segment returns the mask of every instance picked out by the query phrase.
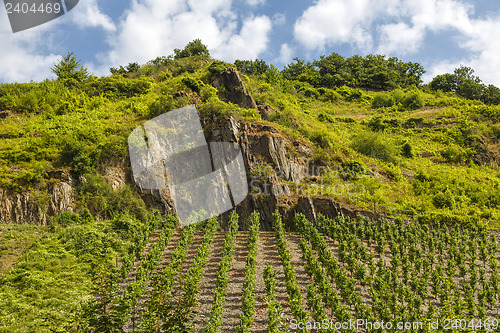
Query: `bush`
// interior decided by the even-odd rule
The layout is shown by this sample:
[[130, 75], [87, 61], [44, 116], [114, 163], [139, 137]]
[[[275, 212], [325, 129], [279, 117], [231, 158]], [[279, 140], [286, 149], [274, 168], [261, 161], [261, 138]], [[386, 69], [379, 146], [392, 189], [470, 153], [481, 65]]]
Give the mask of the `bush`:
[[449, 191], [444, 191], [446, 192], [440, 192], [434, 195], [432, 199], [432, 202], [435, 207], [439, 209], [446, 208], [453, 209], [455, 203], [453, 197]]
[[325, 149], [330, 147], [330, 139], [328, 136], [328, 134], [323, 131], [319, 130], [314, 130], [309, 137], [310, 140], [320, 146], [320, 147]]
[[72, 171], [80, 175], [84, 174], [89, 173], [93, 171], [100, 157], [99, 151], [92, 151], [87, 147], [80, 142], [72, 140], [67, 142], [63, 147], [61, 153], [61, 159], [65, 164], [70, 166]]
[[340, 177], [345, 180], [358, 180], [362, 175], [366, 175], [370, 173], [369, 169], [361, 162], [355, 161], [345, 161], [341, 163]]
[[402, 155], [405, 157], [410, 158], [414, 157], [413, 148], [410, 143], [406, 142], [402, 147]]
[[406, 94], [402, 102], [403, 106], [407, 109], [411, 110], [415, 110], [423, 107], [424, 105], [424, 100], [421, 93], [418, 91], [413, 91]]
[[379, 93], [377, 94], [376, 94], [372, 102], [372, 103], [371, 107], [375, 109], [381, 108], [384, 107], [392, 107], [395, 103], [395, 101], [393, 97], [386, 93]]
[[175, 52], [174, 58], [176, 59], [185, 58], [193, 56], [204, 56], [208, 57], [210, 54], [207, 46], [203, 44], [201, 40], [199, 39], [195, 39], [187, 44], [183, 50], [178, 49], [174, 49], [174, 54]]
[[443, 158], [446, 163], [455, 163], [460, 164], [464, 163], [469, 159], [469, 155], [467, 151], [458, 145], [452, 144], [448, 146], [441, 152], [441, 154]]
[[126, 213], [120, 213], [113, 217], [112, 222], [112, 229], [120, 235], [125, 238], [131, 238], [135, 235], [139, 234], [141, 230], [141, 223], [137, 221], [134, 217], [125, 212]]
[[334, 119], [328, 114], [321, 112], [318, 116], [318, 120], [322, 122], [326, 122], [333, 123], [334, 121]]
[[98, 174], [89, 174], [85, 175], [86, 181], [82, 182], [77, 188], [78, 206], [82, 209], [87, 208], [91, 214], [101, 219], [108, 218], [122, 213], [129, 212], [131, 216], [142, 221], [146, 220], [147, 213], [146, 206], [138, 194], [134, 193], [130, 187], [126, 186], [114, 191], [109, 183], [105, 178]]
[[169, 111], [175, 109], [173, 97], [169, 95], [168, 96], [162, 95], [161, 96], [152, 101], [149, 105], [148, 110], [149, 110], [148, 115], [151, 118], [153, 118]]
[[213, 75], [218, 75], [222, 74], [225, 70], [227, 66], [225, 65], [227, 64], [221, 61], [215, 61], [208, 67], [208, 71]]
[[390, 142], [385, 141], [379, 134], [371, 132], [362, 132], [362, 133], [355, 135], [352, 139], [351, 147], [360, 153], [364, 155], [378, 159], [387, 162], [392, 162], [396, 154], [396, 150], [394, 144]]

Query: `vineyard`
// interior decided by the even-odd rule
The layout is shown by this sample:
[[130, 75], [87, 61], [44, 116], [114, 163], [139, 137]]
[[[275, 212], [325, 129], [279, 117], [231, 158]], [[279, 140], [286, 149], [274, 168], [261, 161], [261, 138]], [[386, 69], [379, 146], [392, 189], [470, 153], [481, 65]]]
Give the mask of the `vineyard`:
[[[94, 297], [80, 314], [78, 332], [309, 332], [323, 331], [328, 332], [390, 331], [391, 326], [377, 326], [372, 323], [391, 323], [393, 331], [401, 324], [399, 331], [428, 332], [431, 323], [440, 322], [437, 331], [474, 332], [499, 331], [500, 307], [500, 283], [498, 238], [484, 227], [476, 226], [468, 228], [458, 225], [406, 223], [402, 221], [372, 220], [362, 217], [355, 219], [329, 219], [319, 216], [314, 225], [299, 213], [286, 229], [279, 213], [274, 214], [272, 233], [260, 231], [260, 216], [255, 212], [250, 218], [248, 231], [238, 231], [238, 216], [233, 212], [226, 231], [221, 231], [216, 218], [180, 229], [174, 217], [157, 217], [140, 233], [119, 266], [112, 273], [94, 266], [93, 275], [96, 288]], [[358, 327], [337, 325], [354, 322]]]

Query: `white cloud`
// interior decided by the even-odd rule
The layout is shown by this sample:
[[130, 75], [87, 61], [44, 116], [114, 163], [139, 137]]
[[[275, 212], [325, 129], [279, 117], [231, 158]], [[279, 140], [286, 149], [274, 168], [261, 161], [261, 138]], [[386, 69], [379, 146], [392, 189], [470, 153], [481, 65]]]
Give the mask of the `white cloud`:
[[379, 27], [380, 35], [380, 44], [377, 53], [382, 54], [404, 54], [416, 52], [422, 44], [424, 40], [424, 30], [415, 26], [411, 27], [403, 22], [398, 22], [400, 23], [388, 24]]
[[263, 4], [267, 1], [265, 0], [246, 0], [246, 3], [251, 6], [254, 6]]
[[453, 32], [457, 37], [455, 41], [467, 54], [461, 61], [452, 63], [445, 61], [441, 61], [431, 66], [425, 78], [452, 71], [461, 64], [474, 68], [483, 81], [500, 86], [500, 42], [498, 38], [500, 34], [500, 16], [490, 16], [476, 19], [472, 17], [474, 7], [469, 3], [459, 0], [382, 0], [375, 2], [367, 0], [319, 0], [306, 10], [295, 23], [294, 30], [295, 39], [308, 50], [324, 51], [326, 47], [341, 44], [350, 44], [364, 53], [380, 53], [390, 55], [401, 55], [414, 54], [420, 51], [429, 32], [436, 33]]
[[[382, 0], [375, 2], [367, 0], [355, 0], [348, 2], [341, 0], [320, 0], [304, 11], [302, 15], [296, 22], [294, 28], [295, 38], [303, 45], [309, 49], [323, 49], [327, 46], [340, 43], [349, 43], [365, 52], [372, 52], [376, 49], [385, 52], [397, 52], [401, 54], [415, 52], [421, 46], [427, 30], [436, 31], [453, 28], [464, 31], [470, 28], [470, 12], [472, 7], [455, 0]], [[378, 47], [374, 47], [374, 40], [379, 38]]]
[[42, 45], [52, 43], [47, 31], [56, 24], [55, 21], [35, 28], [16, 33], [12, 33], [11, 28], [7, 20], [5, 20], [0, 23], [0, 44], [3, 50], [0, 54], [0, 82], [18, 82], [41, 81], [52, 76], [50, 68], [62, 57], [56, 54], [41, 54], [39, 51]]
[[368, 0], [353, 0], [349, 1], [335, 0], [320, 0], [312, 6], [308, 8], [296, 22], [294, 28], [294, 34], [296, 39], [304, 46], [309, 49], [318, 49], [322, 50], [328, 45], [339, 43], [350, 43], [361, 49], [371, 49], [373, 41], [370, 30], [372, 21], [376, 18], [380, 8], [388, 5], [389, 0], [382, 0], [375, 2]]
[[470, 20], [462, 33], [462, 38], [461, 47], [471, 52], [472, 56], [463, 58], [459, 61], [453, 62], [444, 61], [437, 63], [430, 68], [426, 77], [429, 80], [436, 75], [450, 72], [462, 65], [469, 66], [475, 70], [475, 75], [479, 76], [485, 84], [493, 84], [500, 87], [500, 57], [497, 55], [500, 54], [500, 42], [498, 38], [500, 34], [500, 16], [484, 19]]
[[85, 1], [80, 1], [77, 8], [68, 13], [74, 22], [81, 28], [86, 28], [90, 27], [94, 28], [99, 27], [103, 29], [109, 31], [113, 31], [117, 29], [110, 17], [100, 11], [97, 0], [87, 0]]
[[285, 43], [281, 45], [280, 52], [278, 59], [276, 59], [277, 62], [283, 65], [287, 65], [288, 64], [292, 61], [293, 55], [293, 49], [286, 43]]
[[261, 53], [266, 50], [269, 40], [268, 36], [272, 26], [270, 19], [266, 16], [257, 16], [259, 17], [250, 18], [244, 21], [241, 30], [238, 34], [234, 34], [225, 40], [220, 40], [217, 48], [211, 54], [216, 58], [228, 61], [233, 61], [237, 59], [253, 59], [258, 58]]

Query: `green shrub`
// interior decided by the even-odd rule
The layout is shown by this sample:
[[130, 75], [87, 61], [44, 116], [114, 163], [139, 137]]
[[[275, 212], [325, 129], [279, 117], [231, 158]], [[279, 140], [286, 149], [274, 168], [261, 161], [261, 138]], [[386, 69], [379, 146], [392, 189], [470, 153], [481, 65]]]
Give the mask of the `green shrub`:
[[146, 207], [143, 201], [137, 193], [133, 192], [131, 188], [127, 186], [114, 190], [105, 178], [98, 174], [89, 174], [85, 176], [86, 181], [82, 182], [77, 188], [78, 206], [82, 209], [87, 208], [91, 214], [101, 219], [108, 218], [121, 213], [129, 212], [131, 216], [135, 217], [139, 220], [144, 221], [147, 215]]
[[409, 142], [406, 142], [402, 147], [402, 155], [405, 157], [410, 158], [414, 157], [413, 148]]
[[330, 139], [328, 135], [328, 134], [321, 130], [315, 130], [310, 134], [309, 138], [312, 142], [320, 146], [320, 147], [325, 149], [330, 147], [331, 146]]
[[80, 217], [78, 214], [68, 211], [63, 211], [52, 218], [51, 225], [52, 226], [56, 225], [65, 227], [70, 225], [79, 224], [80, 224]]
[[361, 162], [355, 161], [343, 161], [341, 164], [341, 169], [339, 173], [340, 177], [345, 180], [357, 180], [363, 175], [368, 175], [370, 172], [368, 168]]
[[465, 226], [463, 227], [477, 226], [481, 224], [481, 222], [478, 216], [470, 216], [458, 215], [448, 212], [431, 212], [433, 213], [428, 213], [417, 216], [417, 221], [422, 224], [439, 225], [452, 225], [459, 224]]
[[393, 99], [395, 104], [403, 104], [403, 101], [405, 97], [405, 92], [401, 89], [395, 89], [389, 94], [391, 95]]
[[191, 90], [196, 93], [199, 93], [204, 84], [202, 81], [198, 80], [196, 80], [188, 76], [182, 78], [182, 82], [185, 86]]
[[441, 153], [441, 154], [443, 158], [446, 163], [459, 164], [465, 163], [469, 158], [469, 154], [466, 150], [459, 146], [455, 144], [449, 144]]
[[92, 149], [86, 146], [82, 143], [75, 140], [71, 140], [66, 143], [63, 147], [61, 151], [61, 159], [65, 164], [70, 166], [72, 171], [80, 175], [92, 172], [97, 164], [99, 160], [100, 156], [100, 152]]
[[454, 208], [455, 202], [453, 197], [449, 190], [444, 192], [440, 192], [436, 194], [432, 197], [432, 202], [435, 207], [439, 209], [447, 208], [452, 209]]
[[166, 95], [161, 95], [161, 96], [157, 98], [150, 103], [148, 107], [148, 114], [149, 118], [153, 118], [167, 112], [172, 110], [175, 109], [175, 105], [173, 97], [170, 95], [164, 96]]
[[328, 122], [333, 123], [334, 121], [334, 119], [328, 114], [321, 112], [318, 116], [318, 120], [322, 122]]
[[135, 235], [139, 234], [142, 226], [143, 225], [127, 212], [122, 212], [115, 215], [112, 219], [112, 229], [120, 235], [125, 238], [131, 238]]
[[370, 132], [363, 132], [356, 135], [352, 137], [351, 147], [360, 153], [367, 156], [379, 159], [386, 162], [392, 162], [396, 153], [395, 145], [385, 139], [380, 135], [376, 133]]
[[403, 106], [407, 109], [411, 110], [415, 110], [424, 107], [424, 100], [420, 91], [411, 91], [406, 94], [402, 102]]
[[368, 126], [371, 130], [376, 132], [379, 131], [383, 131], [386, 129], [386, 125], [384, 122], [384, 121], [381, 116], [377, 116], [373, 118], [371, 118], [368, 122]]
[[380, 93], [376, 94], [372, 102], [372, 103], [371, 107], [375, 109], [381, 108], [384, 107], [392, 107], [395, 103], [395, 102], [394, 98], [390, 95], [386, 93]]
[[173, 77], [172, 73], [168, 70], [166, 70], [162, 72], [159, 75], [159, 80], [162, 81], [166, 81], [172, 78]]
[[222, 74], [227, 66], [223, 61], [215, 61], [208, 67], [208, 71], [213, 75], [218, 75]]
[[335, 117], [333, 120], [337, 122], [350, 123], [356, 123], [356, 120], [354, 118], [348, 117]]
[[402, 180], [403, 178], [400, 168], [395, 165], [391, 163], [385, 167], [385, 172], [388, 178], [392, 180], [397, 182]]
[[323, 101], [329, 102], [333, 102], [338, 101], [342, 99], [342, 97], [339, 93], [334, 90], [325, 88], [318, 88], [318, 92], [320, 93], [320, 97], [319, 98]]

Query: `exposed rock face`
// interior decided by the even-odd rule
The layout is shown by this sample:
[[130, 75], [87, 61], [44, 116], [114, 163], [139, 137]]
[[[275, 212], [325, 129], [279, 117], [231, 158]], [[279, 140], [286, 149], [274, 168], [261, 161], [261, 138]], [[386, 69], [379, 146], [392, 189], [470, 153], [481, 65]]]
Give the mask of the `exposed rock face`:
[[238, 72], [235, 68], [231, 67], [227, 67], [224, 72], [219, 75], [213, 80], [212, 85], [219, 90], [219, 96], [222, 100], [236, 104], [243, 108], [252, 108], [257, 109], [257, 105], [252, 97], [247, 91], [241, 78]]
[[74, 180], [69, 174], [68, 170], [56, 170], [51, 172], [50, 176], [57, 180], [51, 187], [48, 192], [48, 197], [41, 195], [37, 195], [33, 192], [26, 192], [16, 193], [10, 190], [0, 189], [0, 222], [5, 223], [47, 224], [49, 217], [54, 215], [62, 211], [72, 211], [74, 202]]
[[262, 119], [267, 120], [269, 120], [271, 115], [275, 113], [277, 111], [268, 105], [261, 104], [257, 106], [257, 107], [262, 118]]

